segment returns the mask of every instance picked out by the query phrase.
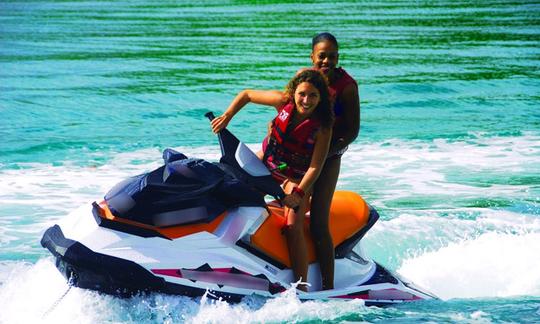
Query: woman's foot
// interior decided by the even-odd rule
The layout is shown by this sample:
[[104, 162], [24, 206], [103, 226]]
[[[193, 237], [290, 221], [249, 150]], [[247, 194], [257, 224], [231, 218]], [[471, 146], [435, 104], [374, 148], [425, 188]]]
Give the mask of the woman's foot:
[[298, 283], [296, 287], [296, 289], [304, 292], [308, 292], [308, 284], [300, 283]]

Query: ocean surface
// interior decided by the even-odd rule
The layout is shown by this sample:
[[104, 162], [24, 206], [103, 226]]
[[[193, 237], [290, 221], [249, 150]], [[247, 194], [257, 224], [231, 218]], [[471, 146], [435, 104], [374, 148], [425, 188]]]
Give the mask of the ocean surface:
[[[347, 323], [540, 323], [540, 3], [536, 1], [318, 1], [115, 1], [0, 1], [0, 323], [246, 323], [250, 322]], [[340, 43], [340, 64], [359, 81], [361, 101], [361, 133], [344, 157], [338, 188], [356, 191], [378, 210], [382, 217], [362, 241], [370, 257], [439, 296], [442, 300], [410, 303], [384, 308], [367, 307], [360, 301], [325, 301], [300, 303], [292, 291], [270, 300], [247, 298], [239, 304], [158, 294], [121, 299], [75, 288], [61, 299], [68, 286], [49, 254], [39, 243], [43, 231], [79, 206], [100, 198], [112, 185], [127, 177], [151, 170], [161, 164], [161, 151], [170, 146], [192, 157], [218, 160], [218, 143], [203, 115], [206, 111], [223, 112], [237, 92], [245, 88], [281, 89], [297, 69], [310, 65], [310, 38], [320, 31], [334, 32]], [[274, 111], [252, 104], [239, 113], [228, 128], [254, 149], [259, 145]]]

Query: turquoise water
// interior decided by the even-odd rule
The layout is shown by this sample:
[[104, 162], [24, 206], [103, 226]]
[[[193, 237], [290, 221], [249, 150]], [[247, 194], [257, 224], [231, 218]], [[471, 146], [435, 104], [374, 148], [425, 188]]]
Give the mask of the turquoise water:
[[[55, 322], [198, 322], [319, 322], [453, 322], [472, 323], [499, 322], [540, 322], [540, 22], [540, 5], [534, 1], [344, 1], [337, 4], [315, 1], [303, 4], [292, 1], [206, 1], [193, 3], [170, 1], [7, 1], [0, 2], [0, 294], [2, 323]], [[245, 88], [281, 89], [297, 69], [309, 65], [310, 38], [319, 31], [332, 31], [340, 42], [340, 63], [360, 82], [362, 132], [343, 159], [339, 188], [359, 192], [380, 212], [381, 218], [364, 240], [366, 251], [376, 260], [440, 296], [443, 300], [408, 304], [382, 309], [364, 307], [361, 302], [321, 302], [299, 303], [292, 293], [272, 300], [247, 299], [238, 306], [205, 300], [157, 295], [123, 300], [74, 288], [45, 319], [42, 315], [67, 288], [47, 252], [38, 244], [44, 230], [78, 206], [97, 199], [120, 179], [158, 167], [162, 148], [174, 147], [189, 155], [216, 161], [220, 150], [202, 114], [209, 110], [222, 112], [236, 93]], [[229, 126], [242, 140], [256, 148], [274, 112], [259, 106], [248, 106]]]

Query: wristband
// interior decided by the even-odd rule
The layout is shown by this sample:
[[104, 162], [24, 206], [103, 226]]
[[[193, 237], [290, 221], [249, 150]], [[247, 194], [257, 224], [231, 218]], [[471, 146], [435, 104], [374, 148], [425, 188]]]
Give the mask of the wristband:
[[300, 188], [299, 187], [295, 187], [292, 189], [292, 193], [294, 193], [299, 194], [297, 195], [301, 197], [299, 198], [303, 198], [305, 196], [305, 192]]

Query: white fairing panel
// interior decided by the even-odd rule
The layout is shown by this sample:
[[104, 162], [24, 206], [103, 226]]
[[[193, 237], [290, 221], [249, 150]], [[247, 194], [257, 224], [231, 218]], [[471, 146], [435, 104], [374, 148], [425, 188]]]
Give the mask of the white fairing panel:
[[[230, 210], [220, 226], [212, 233], [204, 231], [170, 240], [159, 237], [142, 237], [98, 226], [92, 214], [90, 205], [85, 205], [76, 210], [59, 223], [65, 237], [79, 242], [95, 252], [134, 262], [145, 268], [151, 273], [162, 278], [168, 282], [193, 287], [243, 295], [256, 294], [267, 297], [273, 296], [269, 291], [270, 284], [277, 283], [283, 287], [289, 287], [293, 282], [293, 272], [289, 269], [280, 269], [253, 255], [248, 251], [236, 244], [241, 238], [253, 232], [268, 215], [265, 209], [260, 207], [241, 207]], [[321, 276], [316, 262], [309, 265], [307, 282], [310, 284], [309, 293], [300, 293], [299, 298], [303, 299], [354, 298], [346, 295], [361, 292], [370, 299], [385, 303], [394, 303], [408, 300], [433, 298], [410, 284], [382, 282], [365, 284], [376, 272], [376, 262], [358, 254], [335, 260], [335, 290], [321, 290]], [[217, 271], [198, 271], [197, 268], [206, 265]], [[241, 273], [232, 273], [218, 270], [236, 268]], [[358, 246], [354, 249], [363, 254], [362, 247]], [[257, 275], [264, 275], [263, 279]]]
[[237, 161], [240, 166], [244, 170], [251, 175], [255, 177], [266, 176], [270, 175], [270, 172], [262, 162], [244, 143], [240, 142], [235, 153], [235, 157]]

